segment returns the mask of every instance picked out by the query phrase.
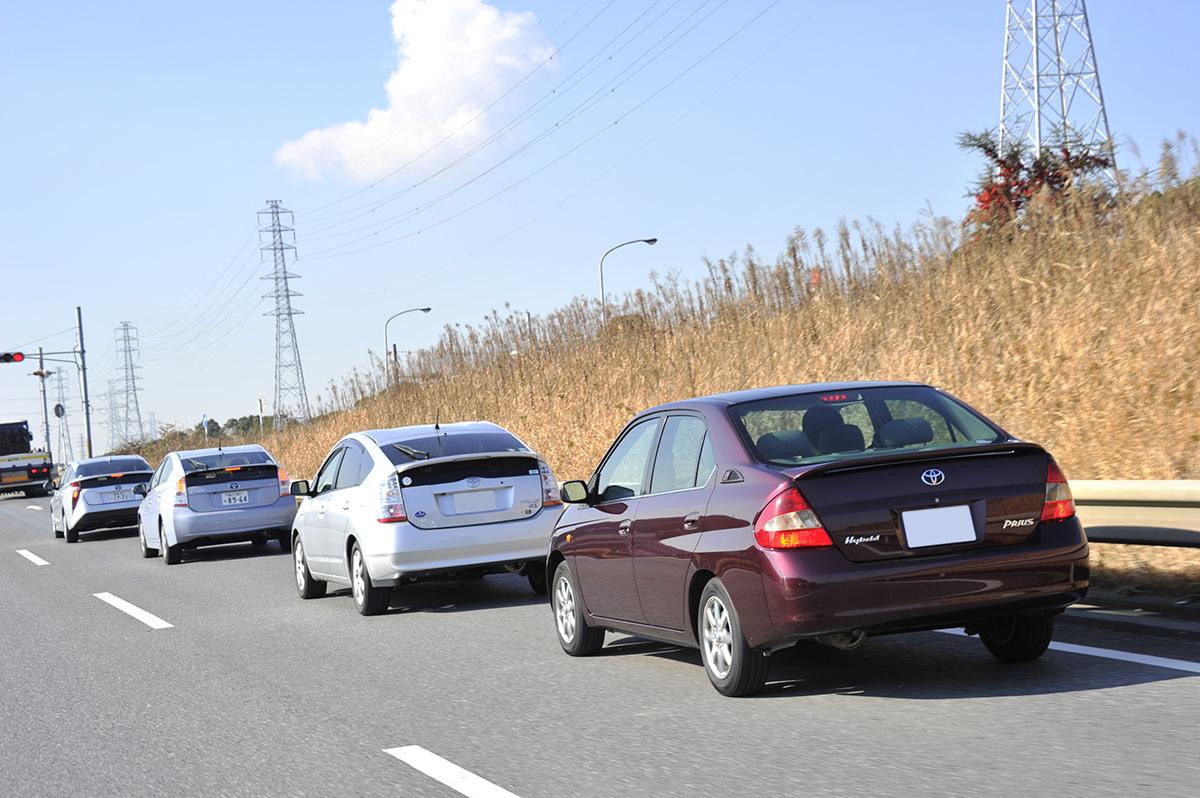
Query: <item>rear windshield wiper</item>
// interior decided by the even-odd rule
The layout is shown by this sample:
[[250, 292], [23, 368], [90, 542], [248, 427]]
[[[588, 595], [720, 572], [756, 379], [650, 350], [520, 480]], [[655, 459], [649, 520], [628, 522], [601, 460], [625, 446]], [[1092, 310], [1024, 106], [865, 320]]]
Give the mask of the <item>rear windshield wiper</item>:
[[184, 458], [186, 462], [194, 466], [198, 470], [206, 470], [210, 468], [209, 464], [190, 458]]
[[422, 460], [427, 459], [431, 456], [428, 452], [410, 447], [401, 443], [393, 443], [392, 447], [414, 460]]

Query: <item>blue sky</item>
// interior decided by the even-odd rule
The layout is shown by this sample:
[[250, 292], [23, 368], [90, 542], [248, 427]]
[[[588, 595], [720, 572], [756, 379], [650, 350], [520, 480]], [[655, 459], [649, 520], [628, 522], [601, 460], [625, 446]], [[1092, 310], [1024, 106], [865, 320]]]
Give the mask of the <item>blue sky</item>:
[[[791, 228], [873, 216], [888, 224], [915, 221], [926, 208], [958, 218], [979, 163], [955, 149], [955, 132], [997, 124], [1003, 0], [901, 2], [770, 0], [535, 0], [508, 2], [402, 0], [405, 66], [400, 66], [389, 3], [128, 3], [63, 5], [9, 0], [0, 19], [0, 148], [5, 153], [0, 206], [0, 267], [6, 287], [0, 348], [70, 347], [75, 304], [84, 308], [97, 422], [104, 421], [104, 387], [116, 375], [113, 330], [124, 319], [141, 329], [142, 411], [179, 424], [249, 414], [273, 395], [274, 323], [257, 303], [268, 268], [252, 251], [256, 211], [275, 198], [297, 213], [298, 335], [311, 397], [383, 345], [383, 319], [413, 304], [435, 308], [394, 321], [393, 336], [405, 350], [431, 343], [445, 324], [474, 322], [503, 304], [541, 314], [580, 294], [596, 294], [595, 257], [613, 242], [658, 235], [657, 247], [628, 247], [605, 264], [608, 289], [617, 292], [645, 285], [650, 270], [698, 275], [702, 256], [719, 257], [751, 244], [766, 257], [778, 252]], [[1200, 28], [1200, 3], [1091, 0], [1089, 11], [1113, 131], [1126, 168], [1135, 164], [1130, 141], [1153, 163], [1163, 137], [1200, 130], [1194, 39]], [[0, 419], [40, 418], [36, 380], [12, 365], [0, 367]], [[603, 85], [675, 25], [679, 41], [615, 89]], [[587, 77], [527, 119], [520, 114], [573, 74]], [[386, 216], [403, 217], [380, 235], [347, 233]], [[684, 71], [763, 10], [767, 12], [689, 71]], [[594, 103], [564, 123], [566, 112], [597, 90]], [[505, 134], [474, 154], [454, 162], [496, 130]], [[611, 51], [657, 18], [652, 27], [608, 61]], [[365, 130], [343, 125], [367, 119], [371, 109], [384, 109]], [[430, 201], [496, 167], [435, 206]], [[490, 202], [485, 198], [520, 179], [520, 184]], [[96, 423], [98, 447], [107, 445], [106, 430]], [[601, 49], [633, 22], [624, 40]]]

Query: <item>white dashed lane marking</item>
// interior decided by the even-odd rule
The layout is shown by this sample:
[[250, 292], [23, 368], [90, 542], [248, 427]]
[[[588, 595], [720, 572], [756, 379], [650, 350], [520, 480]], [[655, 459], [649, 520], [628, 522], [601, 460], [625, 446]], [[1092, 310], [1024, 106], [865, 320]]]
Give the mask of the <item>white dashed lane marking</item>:
[[37, 566], [45, 566], [50, 564], [45, 560], [25, 549], [20, 550], [16, 550], [16, 553], [23, 557], [30, 562]]
[[515, 794], [486, 780], [419, 746], [411, 745], [383, 750], [388, 754], [461, 794], [470, 798], [519, 798]]
[[153, 629], [160, 629], [173, 628], [173, 625], [125, 600], [106, 592], [92, 594], [97, 598], [143, 623]]
[[37, 505], [28, 505], [25, 509], [32, 510], [37, 510], [39, 511], [43, 509], [41, 506]]
[[[1139, 664], [1196, 674], [1200, 674], [1200, 662], [1168, 658], [1076, 644], [1057, 642], [1052, 642], [1048, 645], [1050, 650]], [[960, 629], [943, 629], [938, 632], [962, 636], [964, 631]]]

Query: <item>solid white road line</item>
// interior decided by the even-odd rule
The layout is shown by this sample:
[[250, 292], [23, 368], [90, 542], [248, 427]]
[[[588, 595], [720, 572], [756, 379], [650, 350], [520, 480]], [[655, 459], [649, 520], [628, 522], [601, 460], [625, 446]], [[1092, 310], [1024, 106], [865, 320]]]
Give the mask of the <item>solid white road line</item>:
[[[1200, 674], [1200, 663], [1184, 660], [1168, 658], [1076, 644], [1057, 642], [1051, 642], [1049, 646], [1050, 650], [1146, 665], [1196, 674]], [[943, 629], [935, 631], [962, 636], [962, 629]]]
[[488, 781], [419, 746], [412, 745], [383, 750], [384, 752], [402, 761], [468, 798], [519, 798], [515, 794]]
[[104, 592], [93, 594], [97, 598], [147, 625], [152, 629], [158, 629], [173, 628], [173, 625], [154, 615], [110, 593]]
[[15, 552], [37, 566], [44, 566], [49, 564], [47, 561], [39, 557], [28, 550], [22, 549]]

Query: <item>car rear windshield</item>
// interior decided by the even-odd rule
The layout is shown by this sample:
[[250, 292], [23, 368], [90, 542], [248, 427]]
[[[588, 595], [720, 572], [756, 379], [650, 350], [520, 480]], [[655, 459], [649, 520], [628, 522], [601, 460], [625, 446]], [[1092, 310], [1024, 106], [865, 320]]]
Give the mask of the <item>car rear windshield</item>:
[[121, 473], [142, 472], [152, 472], [151, 468], [145, 460], [139, 457], [130, 457], [128, 458], [114, 458], [106, 462], [83, 463], [78, 466], [77, 476], [83, 478]]
[[929, 451], [1003, 441], [1003, 434], [967, 407], [943, 393], [925, 386], [890, 386], [853, 390], [791, 395], [735, 405], [730, 408], [732, 418], [755, 457], [764, 462], [785, 466], [809, 464], [902, 451]]
[[186, 474], [204, 470], [253, 465], [274, 465], [273, 460], [265, 451], [247, 451], [245, 452], [230, 452], [203, 454], [180, 455]]
[[512, 435], [506, 432], [473, 432], [465, 433], [445, 434], [407, 439], [382, 446], [383, 451], [394, 465], [406, 464], [414, 461], [440, 457], [476, 454], [507, 452], [530, 452], [528, 448]]

